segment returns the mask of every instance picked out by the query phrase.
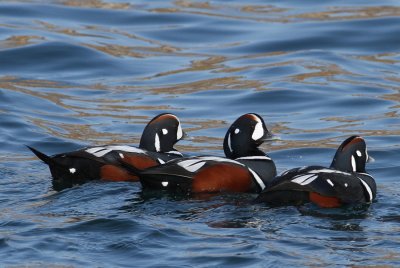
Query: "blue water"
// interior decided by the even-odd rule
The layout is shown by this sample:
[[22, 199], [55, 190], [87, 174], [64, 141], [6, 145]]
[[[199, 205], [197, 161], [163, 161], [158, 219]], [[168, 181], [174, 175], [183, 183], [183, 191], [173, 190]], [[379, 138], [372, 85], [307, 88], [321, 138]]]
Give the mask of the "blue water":
[[[223, 267], [356, 266], [400, 266], [400, 85], [400, 3], [396, 1], [256, 1], [167, 1], [55, 0], [31, 1], [0, 1], [0, 266], [55, 267]], [[377, 160], [366, 167], [375, 178], [378, 188], [377, 200], [371, 206], [340, 209], [320, 209], [311, 205], [272, 208], [249, 203], [256, 196], [249, 194], [214, 195], [191, 198], [142, 192], [139, 184], [94, 182], [57, 192], [52, 189], [49, 170], [23, 146], [30, 145], [50, 154], [72, 150], [84, 146], [116, 143], [137, 145], [145, 123], [160, 112], [172, 112], [178, 115], [190, 137], [177, 145], [178, 149], [190, 155], [205, 154], [222, 155], [222, 139], [230, 123], [241, 114], [255, 112], [263, 116], [275, 139], [261, 146], [275, 161], [279, 171], [305, 165], [329, 165], [337, 146], [347, 137], [356, 133], [365, 137], [370, 154]]]

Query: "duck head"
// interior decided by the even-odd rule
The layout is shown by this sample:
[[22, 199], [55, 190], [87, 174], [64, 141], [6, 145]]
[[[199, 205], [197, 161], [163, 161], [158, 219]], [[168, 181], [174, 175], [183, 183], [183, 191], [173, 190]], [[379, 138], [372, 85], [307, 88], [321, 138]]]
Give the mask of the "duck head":
[[266, 155], [258, 147], [263, 143], [266, 138], [271, 137], [271, 135], [266, 126], [264, 121], [260, 115], [253, 113], [249, 113], [241, 116], [231, 125], [227, 132], [225, 137], [223, 146], [226, 157], [233, 159], [240, 157], [249, 156], [253, 156]]
[[338, 148], [331, 164], [331, 168], [333, 168], [341, 171], [350, 172], [355, 172], [364, 173], [366, 172], [365, 167], [366, 163], [371, 159], [368, 154], [366, 145], [365, 141], [362, 137], [358, 136], [351, 136], [344, 141]]
[[153, 118], [147, 125], [144, 130], [140, 141], [139, 148], [151, 151], [158, 152], [163, 152], [176, 151], [173, 147], [177, 142], [183, 138], [185, 133], [183, 131], [178, 117], [170, 113], [163, 113]]

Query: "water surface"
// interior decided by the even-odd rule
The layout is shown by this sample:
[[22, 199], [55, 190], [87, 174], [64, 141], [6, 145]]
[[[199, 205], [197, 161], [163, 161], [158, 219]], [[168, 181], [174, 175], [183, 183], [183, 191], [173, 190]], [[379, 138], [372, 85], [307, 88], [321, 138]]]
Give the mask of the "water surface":
[[[384, 0], [376, 3], [355, 0], [311, 2], [285, 1], [144, 1], [58, 0], [29, 1], [18, 0], [0, 2], [0, 252], [2, 266], [121, 267], [176, 267], [363, 266], [400, 266], [400, 181], [400, 123], [399, 116], [400, 86], [400, 4], [396, 1]], [[370, 154], [377, 160], [366, 167], [377, 180], [378, 199], [370, 206], [341, 209], [319, 209], [313, 206], [272, 208], [250, 204], [253, 194], [205, 196], [189, 198], [142, 192], [139, 184], [94, 182], [57, 192], [52, 189], [48, 168], [34, 157], [23, 145], [30, 145], [50, 154], [73, 150], [82, 146], [116, 143], [137, 145], [144, 125], [160, 112], [172, 112], [178, 115], [190, 137], [177, 145], [178, 149], [190, 155], [205, 154], [222, 155], [222, 139], [230, 123], [241, 114], [255, 112], [263, 116], [275, 139], [261, 146], [276, 162], [279, 171], [303, 165], [329, 165], [337, 147], [346, 137], [355, 134], [365, 136]]]

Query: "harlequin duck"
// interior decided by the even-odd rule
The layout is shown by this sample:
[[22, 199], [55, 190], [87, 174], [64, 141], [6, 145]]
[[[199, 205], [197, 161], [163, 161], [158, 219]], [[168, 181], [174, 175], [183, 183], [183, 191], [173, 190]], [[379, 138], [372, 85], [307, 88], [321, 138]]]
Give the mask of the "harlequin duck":
[[118, 145], [111, 145], [88, 147], [72, 152], [58, 154], [50, 157], [29, 146], [28, 147], [35, 155], [49, 166], [53, 179], [53, 187], [56, 189], [62, 189], [91, 180], [101, 179], [111, 181], [137, 181], [138, 177], [125, 169], [121, 164], [121, 157], [123, 153], [122, 161], [128, 166], [132, 166], [136, 169], [139, 170], [158, 165], [174, 158], [182, 157], [182, 154], [173, 148], [174, 144], [184, 136], [178, 117], [169, 113], [165, 113], [157, 116], [148, 123], [144, 130], [138, 147]]
[[358, 136], [352, 136], [347, 139], [339, 146], [331, 164], [330, 168], [318, 166], [311, 166], [292, 169], [285, 172], [273, 180], [269, 188], [265, 190], [257, 197], [256, 202], [265, 202], [274, 205], [279, 205], [292, 204], [297, 205], [309, 202], [315, 203], [319, 206], [328, 208], [339, 207], [346, 204], [363, 203], [370, 203], [376, 198], [376, 184], [372, 176], [367, 173], [365, 169], [365, 164], [370, 158], [368, 155], [365, 140]]
[[270, 134], [262, 118], [258, 115], [254, 113], [249, 113], [241, 116], [231, 125], [226, 134], [223, 145], [224, 151], [227, 158], [210, 156], [189, 157], [172, 160], [160, 166], [149, 168], [141, 172], [139, 176], [140, 180], [144, 188], [157, 189], [163, 189], [184, 194], [195, 193], [230, 192], [260, 192], [267, 186], [269, 182], [276, 174], [276, 168], [273, 160], [258, 148]]

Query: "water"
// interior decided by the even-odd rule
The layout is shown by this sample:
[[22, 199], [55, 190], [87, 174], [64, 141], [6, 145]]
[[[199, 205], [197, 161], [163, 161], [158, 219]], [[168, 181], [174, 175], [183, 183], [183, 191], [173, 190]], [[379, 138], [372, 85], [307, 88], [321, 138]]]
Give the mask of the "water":
[[[399, 116], [400, 48], [400, 5], [398, 1], [268, 1], [145, 1], [57, 0], [30, 1], [17, 0], [0, 2], [0, 248], [1, 266], [56, 267], [184, 267], [355, 266], [400, 266], [400, 181], [400, 123]], [[142, 192], [139, 184], [94, 182], [59, 192], [52, 190], [49, 169], [34, 157], [23, 145], [30, 145], [50, 154], [73, 150], [82, 146], [116, 143], [136, 145], [146, 122], [160, 112], [176, 112], [190, 137], [177, 145], [178, 149], [191, 155], [204, 154], [222, 155], [222, 138], [230, 123], [241, 114], [255, 112], [263, 116], [275, 139], [261, 147], [275, 160], [279, 171], [303, 165], [329, 165], [337, 146], [348, 136], [358, 134], [365, 137], [371, 155], [377, 160], [366, 167], [377, 180], [378, 199], [370, 206], [341, 209], [319, 209], [313, 206], [271, 208], [250, 203], [254, 194], [216, 195], [188, 198]]]

